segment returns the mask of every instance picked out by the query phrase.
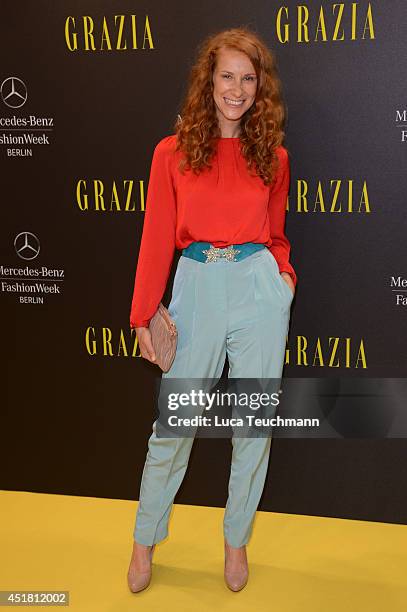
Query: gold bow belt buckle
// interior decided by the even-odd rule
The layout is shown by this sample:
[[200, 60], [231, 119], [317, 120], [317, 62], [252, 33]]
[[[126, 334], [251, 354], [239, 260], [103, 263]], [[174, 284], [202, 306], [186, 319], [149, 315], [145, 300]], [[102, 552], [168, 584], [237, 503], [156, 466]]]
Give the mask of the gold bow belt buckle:
[[221, 258], [225, 258], [228, 261], [236, 261], [235, 257], [241, 250], [234, 249], [232, 244], [225, 248], [213, 247], [215, 246], [211, 245], [210, 249], [206, 249], [202, 251], [206, 256], [206, 259], [205, 263], [217, 262], [216, 261]]

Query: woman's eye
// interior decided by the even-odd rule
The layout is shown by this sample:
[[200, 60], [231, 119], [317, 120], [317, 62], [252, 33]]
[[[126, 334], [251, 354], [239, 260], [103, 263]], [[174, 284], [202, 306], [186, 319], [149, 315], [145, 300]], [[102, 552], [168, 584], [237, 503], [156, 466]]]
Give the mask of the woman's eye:
[[[250, 81], [254, 81], [256, 77], [249, 75], [251, 76], [244, 77], [245, 79]], [[226, 79], [232, 78], [232, 76], [228, 74], [225, 74], [221, 76]]]

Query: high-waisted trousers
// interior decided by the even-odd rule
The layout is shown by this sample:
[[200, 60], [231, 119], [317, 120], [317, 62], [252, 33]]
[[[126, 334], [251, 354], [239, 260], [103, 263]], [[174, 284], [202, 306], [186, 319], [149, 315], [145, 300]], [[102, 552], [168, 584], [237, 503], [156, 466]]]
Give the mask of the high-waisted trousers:
[[[229, 365], [228, 378], [270, 378], [281, 379], [282, 374], [293, 293], [280, 274], [277, 261], [266, 246], [239, 261], [229, 261], [223, 257], [207, 264], [181, 255], [177, 265], [169, 311], [178, 328], [178, 339], [176, 355], [171, 367], [162, 377], [215, 379], [219, 380], [222, 374], [227, 353]], [[153, 422], [142, 478], [133, 536], [136, 541], [145, 545], [153, 545], [168, 536], [168, 522], [174, 499], [186, 471], [194, 438], [163, 438], [156, 435], [156, 421]], [[264, 486], [269, 460], [271, 437], [254, 438], [232, 437], [232, 459], [223, 527], [224, 536], [232, 547], [245, 546], [251, 535], [255, 514]]]

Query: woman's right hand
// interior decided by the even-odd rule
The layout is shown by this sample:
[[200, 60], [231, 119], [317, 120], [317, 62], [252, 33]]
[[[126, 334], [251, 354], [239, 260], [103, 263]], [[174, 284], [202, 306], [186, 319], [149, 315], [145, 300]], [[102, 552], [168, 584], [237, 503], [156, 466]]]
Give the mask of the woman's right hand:
[[156, 356], [153, 348], [150, 329], [146, 327], [136, 327], [136, 333], [141, 354], [142, 357], [154, 363], [156, 360]]

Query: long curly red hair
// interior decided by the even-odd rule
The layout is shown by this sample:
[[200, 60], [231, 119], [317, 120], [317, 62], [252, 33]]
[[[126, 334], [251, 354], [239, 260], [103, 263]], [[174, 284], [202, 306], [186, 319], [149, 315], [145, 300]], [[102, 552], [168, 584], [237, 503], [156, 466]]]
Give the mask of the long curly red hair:
[[281, 145], [285, 135], [283, 128], [285, 117], [285, 107], [282, 97], [282, 86], [277, 72], [276, 59], [259, 35], [244, 27], [239, 27], [218, 32], [207, 37], [198, 47], [197, 59], [191, 70], [187, 91], [174, 127], [177, 138], [177, 150], [184, 152], [178, 168], [182, 173], [186, 168], [197, 174], [206, 166], [211, 167], [211, 159], [215, 153], [217, 139], [221, 137], [213, 94], [213, 84], [212, 77], [216, 62], [218, 51], [222, 48], [230, 48], [246, 53], [255, 68], [258, 83], [255, 100], [252, 105], [241, 118], [240, 127], [240, 141], [241, 151], [247, 162], [248, 170], [253, 171], [262, 178], [265, 185], [271, 184], [275, 176], [279, 161], [275, 150]]

